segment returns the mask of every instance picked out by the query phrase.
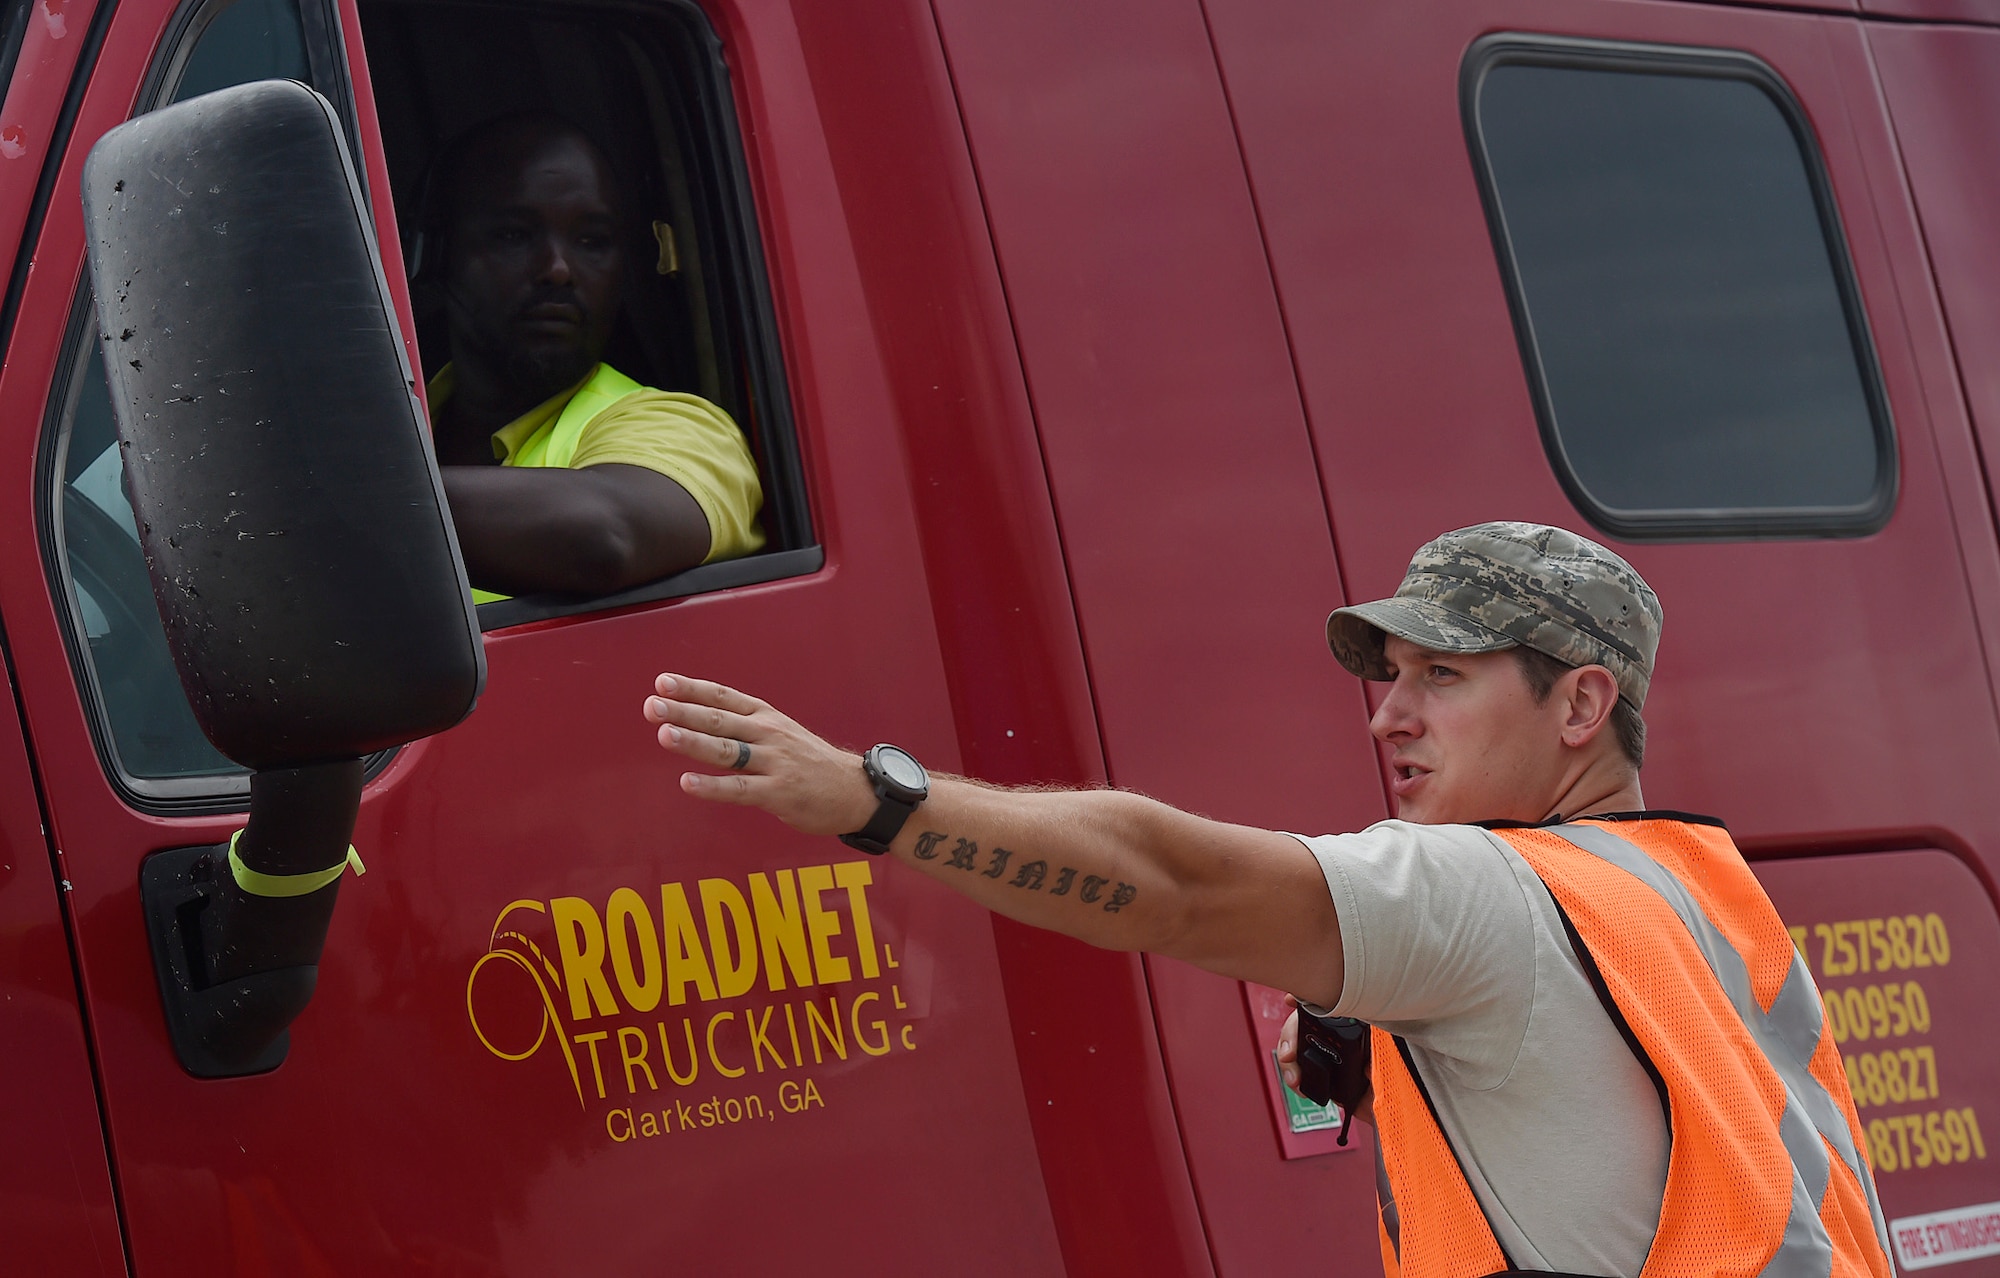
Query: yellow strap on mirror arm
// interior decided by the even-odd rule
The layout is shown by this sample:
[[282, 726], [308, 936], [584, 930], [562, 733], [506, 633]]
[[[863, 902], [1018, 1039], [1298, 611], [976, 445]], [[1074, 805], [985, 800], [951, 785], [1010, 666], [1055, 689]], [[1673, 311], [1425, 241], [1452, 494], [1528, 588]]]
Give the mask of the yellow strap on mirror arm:
[[357, 875], [365, 874], [365, 867], [355, 848], [351, 844], [343, 861], [321, 870], [285, 875], [266, 874], [248, 867], [237, 854], [237, 842], [242, 833], [240, 829], [232, 835], [229, 844], [228, 859], [233, 878], [240, 890], [253, 895], [277, 898], [303, 896], [332, 884], [351, 866]]

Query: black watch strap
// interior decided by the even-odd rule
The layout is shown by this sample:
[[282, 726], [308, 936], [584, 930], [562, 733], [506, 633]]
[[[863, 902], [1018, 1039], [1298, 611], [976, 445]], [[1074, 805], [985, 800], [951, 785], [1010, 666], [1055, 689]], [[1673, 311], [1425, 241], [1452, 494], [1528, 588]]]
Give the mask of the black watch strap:
[[879, 802], [875, 813], [868, 823], [859, 831], [838, 836], [844, 844], [873, 855], [884, 855], [917, 806], [882, 794], [878, 791]]
[[901, 748], [884, 743], [874, 747], [863, 756], [863, 770], [878, 800], [878, 806], [866, 825], [860, 830], [839, 836], [844, 844], [873, 855], [885, 854], [915, 809], [928, 796], [928, 778], [921, 764]]

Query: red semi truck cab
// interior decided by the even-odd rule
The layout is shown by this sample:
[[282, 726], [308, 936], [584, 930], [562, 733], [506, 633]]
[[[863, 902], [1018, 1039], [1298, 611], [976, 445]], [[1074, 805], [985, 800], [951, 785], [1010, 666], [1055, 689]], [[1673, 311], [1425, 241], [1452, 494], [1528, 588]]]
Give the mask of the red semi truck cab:
[[[2000, 426], [2000, 4], [1990, 0], [1711, 4], [1656, 0], [1014, 0], [5, 0], [1, 48], [0, 611], [13, 713], [0, 720], [0, 1271], [19, 1274], [1370, 1273], [1379, 1265], [1367, 1129], [1344, 1147], [1274, 1077], [1279, 993], [1017, 927], [893, 867], [747, 812], [686, 801], [638, 711], [654, 673], [671, 668], [743, 686], [847, 745], [894, 740], [932, 767], [1006, 782], [1128, 786], [1215, 817], [1312, 834], [1392, 816], [1363, 687], [1326, 654], [1327, 611], [1393, 591], [1412, 549], [1441, 530], [1497, 517], [1575, 526], [1628, 556], [1666, 603], [1644, 783], [1655, 805], [1724, 816], [1813, 968], [1860, 1107], [1900, 1268], [2000, 1273], [2000, 1030], [1988, 985], [2000, 964], [2000, 555], [1993, 462]], [[766, 550], [598, 601], [536, 596], [480, 605], [484, 693], [458, 727], [371, 756], [353, 839], [369, 870], [343, 887], [313, 992], [275, 1069], [199, 1078], [176, 1051], [148, 933], [148, 858], [222, 842], [245, 823], [248, 773], [202, 736], [176, 674], [122, 475], [79, 199], [85, 155], [121, 121], [228, 86], [276, 78], [308, 83], [330, 103], [353, 159], [413, 379], [443, 360], [434, 302], [404, 282], [433, 159], [453, 135], [510, 110], [562, 113], [601, 141], [651, 237], [631, 281], [614, 363], [723, 405], [745, 429], [764, 479]]]

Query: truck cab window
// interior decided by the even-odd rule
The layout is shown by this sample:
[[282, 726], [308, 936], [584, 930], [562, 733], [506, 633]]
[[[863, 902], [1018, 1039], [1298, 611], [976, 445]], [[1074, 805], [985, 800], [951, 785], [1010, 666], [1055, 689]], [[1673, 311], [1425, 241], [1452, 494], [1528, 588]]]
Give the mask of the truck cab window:
[[177, 102], [240, 83], [272, 78], [312, 81], [301, 16], [296, 0], [236, 0], [197, 17], [202, 24], [175, 79], [170, 101]]
[[[110, 770], [130, 798], [143, 805], [172, 808], [238, 799], [247, 785], [244, 771], [215, 750], [198, 728], [171, 661], [124, 482], [87, 280], [72, 325], [74, 357], [50, 407], [54, 489], [48, 520], [59, 548], [62, 583], [71, 611], [72, 643], [95, 714], [97, 735]], [[296, 0], [227, 0], [195, 8], [160, 61], [150, 104], [164, 105], [231, 85], [268, 78], [300, 79], [329, 92], [336, 88], [312, 67], [338, 65], [329, 49], [309, 56], [309, 37]]]
[[[440, 464], [484, 627], [678, 596], [810, 571], [821, 561], [811, 533], [725, 70], [707, 21], [689, 4], [648, 10], [363, 0], [360, 15], [407, 267]], [[612, 589], [589, 589], [595, 545], [586, 535], [554, 552], [555, 536], [577, 531], [556, 506], [579, 475], [628, 483], [635, 519], [665, 539], [651, 569], [625, 559]], [[575, 207], [536, 188], [539, 174], [568, 173]], [[693, 517], [692, 533], [667, 521], [676, 503]]]
[[1601, 527], [1627, 537], [1857, 535], [1881, 526], [1894, 503], [1895, 457], [1887, 407], [1834, 206], [1804, 115], [1774, 72], [1746, 56], [1500, 37], [1477, 45], [1467, 60], [1466, 117], [1530, 383], [1553, 465], [1580, 509]]
[[100, 709], [120, 773], [149, 783], [236, 773], [238, 767], [215, 750], [201, 733], [189, 708], [170, 657], [138, 538], [138, 531], [123, 486], [120, 458], [102, 366], [94, 354], [78, 363], [62, 467], [60, 522], [76, 625], [92, 671]]
[[[363, 0], [360, 13], [416, 318], [440, 467], [485, 628], [788, 576], [817, 567], [724, 68], [706, 21], [689, 5], [651, 11]], [[621, 486], [609, 506], [565, 508], [584, 477]], [[598, 538], [582, 514], [608, 521], [625, 558], [598, 565]]]

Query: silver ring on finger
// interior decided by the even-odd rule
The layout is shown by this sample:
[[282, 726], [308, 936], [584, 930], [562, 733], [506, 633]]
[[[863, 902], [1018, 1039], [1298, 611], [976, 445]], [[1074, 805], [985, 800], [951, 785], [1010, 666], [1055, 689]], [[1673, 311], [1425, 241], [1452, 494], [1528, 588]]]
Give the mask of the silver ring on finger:
[[752, 749], [749, 743], [738, 741], [737, 746], [737, 755], [731, 766], [732, 770], [741, 771], [747, 768], [751, 760]]

